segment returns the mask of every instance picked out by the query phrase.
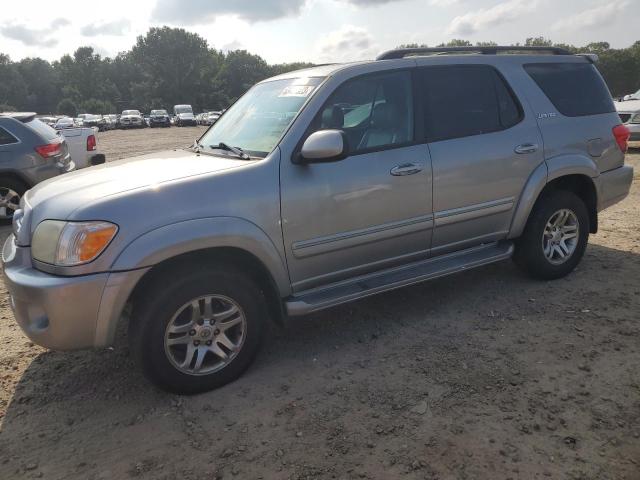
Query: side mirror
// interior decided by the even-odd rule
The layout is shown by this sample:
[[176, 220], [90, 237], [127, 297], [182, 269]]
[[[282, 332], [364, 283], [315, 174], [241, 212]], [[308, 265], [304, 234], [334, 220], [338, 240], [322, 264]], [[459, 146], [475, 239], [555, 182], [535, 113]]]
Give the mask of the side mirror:
[[322, 130], [313, 133], [306, 139], [302, 147], [297, 163], [330, 162], [344, 159], [348, 153], [348, 148], [346, 138], [344, 132], [340, 130]]

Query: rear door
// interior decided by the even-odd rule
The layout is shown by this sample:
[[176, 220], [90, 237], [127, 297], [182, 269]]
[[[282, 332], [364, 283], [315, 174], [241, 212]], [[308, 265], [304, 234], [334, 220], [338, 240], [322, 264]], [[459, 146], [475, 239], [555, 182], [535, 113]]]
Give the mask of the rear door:
[[432, 244], [432, 254], [437, 255], [506, 238], [509, 230], [514, 210], [525, 183], [535, 168], [543, 162], [542, 140], [533, 113], [525, 109], [501, 73], [491, 65], [464, 64], [423, 67], [419, 69], [418, 89], [420, 93], [425, 114], [425, 128], [433, 165], [433, 204], [435, 223]]

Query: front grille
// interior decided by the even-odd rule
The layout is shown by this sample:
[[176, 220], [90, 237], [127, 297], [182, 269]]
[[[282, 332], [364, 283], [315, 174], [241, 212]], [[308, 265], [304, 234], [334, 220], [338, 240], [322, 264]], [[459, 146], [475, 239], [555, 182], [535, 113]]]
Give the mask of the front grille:
[[622, 123], [627, 123], [630, 119], [632, 115], [631, 114], [621, 113], [619, 116], [621, 120]]

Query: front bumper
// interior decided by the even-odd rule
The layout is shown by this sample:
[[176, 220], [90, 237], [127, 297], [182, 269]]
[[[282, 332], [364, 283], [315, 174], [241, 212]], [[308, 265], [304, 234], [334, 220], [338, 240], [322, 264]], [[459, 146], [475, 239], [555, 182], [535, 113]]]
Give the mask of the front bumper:
[[14, 237], [10, 235], [3, 246], [2, 255], [5, 283], [10, 294], [10, 303], [18, 324], [25, 334], [35, 343], [50, 349], [67, 350], [106, 346], [112, 343], [116, 327], [129, 296], [135, 285], [148, 269], [137, 270], [129, 272], [105, 273], [72, 277], [55, 276], [33, 269], [29, 247], [16, 247]]
[[598, 211], [603, 210], [623, 200], [629, 193], [633, 178], [634, 171], [631, 165], [625, 165], [603, 173], [596, 179], [598, 194]]

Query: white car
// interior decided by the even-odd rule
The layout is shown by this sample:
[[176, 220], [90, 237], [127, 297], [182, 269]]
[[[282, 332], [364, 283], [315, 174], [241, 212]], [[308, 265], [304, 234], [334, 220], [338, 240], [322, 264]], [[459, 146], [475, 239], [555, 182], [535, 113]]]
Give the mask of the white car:
[[75, 164], [77, 169], [100, 164], [105, 163], [106, 159], [105, 154], [99, 153], [96, 134], [96, 129], [92, 128], [70, 128], [61, 130], [58, 134], [63, 135], [68, 147], [71, 159]]
[[616, 109], [619, 115], [621, 120], [629, 130], [631, 135], [630, 138], [631, 141], [640, 141], [640, 96], [639, 98], [620, 102], [615, 102]]
[[139, 110], [124, 110], [121, 115], [120, 120], [120, 128], [142, 128], [145, 126], [143, 118]]

